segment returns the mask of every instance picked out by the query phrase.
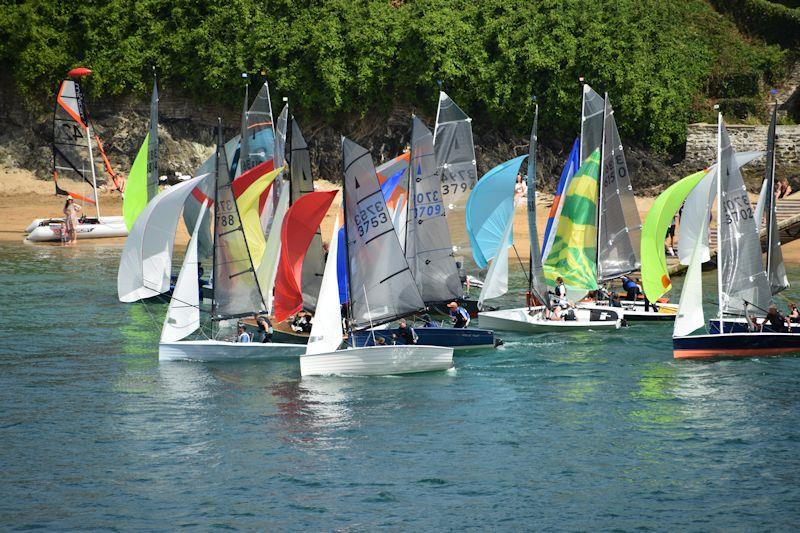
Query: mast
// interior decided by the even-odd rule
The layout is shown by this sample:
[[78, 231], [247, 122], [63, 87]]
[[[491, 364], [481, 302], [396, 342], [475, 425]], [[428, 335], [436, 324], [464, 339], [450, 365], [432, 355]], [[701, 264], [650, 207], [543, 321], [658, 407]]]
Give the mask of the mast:
[[[529, 247], [528, 291], [529, 296], [533, 294], [533, 266], [534, 256], [533, 251], [538, 242], [536, 243], [531, 243]], [[526, 177], [529, 185], [535, 177], [530, 174], [535, 171], [535, 164], [536, 146], [531, 146], [530, 153], [531, 151], [528, 167], [528, 176]], [[536, 143], [538, 140], [538, 118], [539, 108], [535, 95], [533, 99], [535, 107], [535, 111], [531, 143]], [[535, 205], [535, 188], [533, 191], [534, 195], [531, 199], [531, 191], [529, 186], [528, 190], [527, 207], [529, 219], [530, 220], [531, 207]], [[531, 234], [529, 225], [529, 239], [538, 238], [538, 234], [536, 235]], [[528, 302], [530, 308], [531, 299], [529, 297]]]
[[[292, 125], [294, 118], [289, 107], [288, 112], [287, 111], [286, 142], [285, 146], [288, 147], [288, 150], [285, 149], [285, 157], [286, 173], [289, 190], [290, 205], [292, 205], [292, 182], [291, 163], [293, 155], [292, 152]], [[284, 96], [284, 101], [287, 101], [286, 105], [289, 106], [288, 98]]]
[[580, 77], [579, 81], [581, 88], [581, 114], [580, 125], [579, 148], [579, 166], [582, 165], [586, 157], [583, 150], [584, 131], [585, 117], [584, 113], [586, 96], [585, 83], [584, 77]]
[[717, 197], [717, 256], [718, 304], [718, 312], [719, 328], [720, 334], [724, 333], [723, 315], [721, 297], [722, 299], [722, 272], [720, 256], [721, 250], [721, 230], [722, 200], [721, 196], [722, 188], [722, 138], [721, 134], [722, 128], [722, 113], [718, 112], [717, 166], [717, 189], [716, 193]]
[[596, 270], [596, 276], [600, 282], [599, 272], [600, 268], [599, 262], [600, 246], [603, 202], [604, 190], [604, 176], [605, 172], [604, 157], [604, 153], [606, 134], [606, 121], [608, 105], [608, 93], [604, 91], [603, 121], [600, 148], [600, 170], [598, 188], [598, 200], [596, 218], [596, 258], [595, 262]]
[[91, 144], [91, 127], [89, 123], [87, 117], [87, 147], [89, 154], [90, 167], [92, 176], [93, 193], [95, 202], [97, 217], [99, 223], [100, 215], [100, 210], [96, 178], [96, 174], [95, 169], [92, 149]]
[[[218, 208], [218, 195], [219, 163], [220, 151], [224, 149], [224, 144], [221, 149], [222, 135], [221, 118], [218, 116], [217, 135], [217, 144], [215, 157], [214, 174], [213, 202], [214, 212], [212, 234], [211, 232], [212, 264], [211, 275], [213, 279], [216, 272], [217, 256], [216, 238], [218, 227], [218, 218], [217, 214]], [[216, 293], [216, 287], [212, 287], [211, 310], [211, 338], [215, 339], [214, 326], [217, 306]], [[217, 280], [213, 280], [215, 285]]]
[[[343, 224], [345, 252], [345, 259], [347, 274], [347, 285], [346, 290], [347, 294], [346, 317], [346, 333], [349, 340], [351, 334], [352, 306], [353, 301], [352, 294], [352, 276], [349, 257], [349, 240], [347, 228], [347, 190], [347, 180], [345, 176], [346, 170], [344, 160], [344, 151], [343, 149], [342, 166], [342, 174], [343, 178], [342, 187], [342, 201], [341, 206], [343, 214]], [[344, 147], [345, 136], [342, 136], [342, 147]]]
[[[766, 271], [769, 278], [771, 271], [773, 239], [774, 239], [772, 222], [773, 218], [772, 213], [775, 208], [774, 185], [775, 167], [776, 169], [775, 156], [775, 128], [777, 108], [777, 101], [774, 105], [771, 120], [771, 125], [767, 142], [767, 154], [766, 179], [767, 183], [766, 198], [766, 205], [764, 211], [766, 218], [767, 249], [766, 258]], [[756, 224], [758, 228], [761, 221], [757, 219]], [[772, 285], [772, 279], [769, 284]]]

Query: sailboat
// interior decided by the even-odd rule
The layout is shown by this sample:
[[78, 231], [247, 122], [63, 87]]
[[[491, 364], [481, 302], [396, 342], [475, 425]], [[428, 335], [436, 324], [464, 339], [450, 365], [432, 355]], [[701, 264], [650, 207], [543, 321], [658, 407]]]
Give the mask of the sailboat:
[[[703, 239], [699, 236], [694, 240], [694, 248], [681, 295], [680, 307], [673, 334], [673, 353], [675, 358], [705, 358], [723, 356], [757, 356], [800, 353], [800, 332], [777, 332], [756, 317], [763, 317], [772, 303], [772, 296], [788, 286], [780, 250], [775, 213], [774, 200], [770, 199], [767, 214], [767, 268], [762, 262], [758, 227], [760, 223], [755, 217], [721, 113], [718, 117], [717, 168], [715, 186], [707, 197], [707, 207], [702, 220], [707, 224], [714, 197], [717, 216], [717, 268], [718, 308], [717, 319], [710, 321], [707, 334], [692, 334], [705, 325], [703, 306], [701, 272]], [[775, 153], [774, 146], [776, 115], [774, 110], [768, 134], [767, 187], [774, 181]]]
[[[223, 143], [221, 122], [217, 130], [217, 143], [214, 174], [201, 179], [213, 179], [214, 183], [212, 203], [207, 200], [202, 203], [178, 279], [170, 303], [159, 344], [159, 360], [195, 360], [206, 361], [260, 358], [287, 358], [303, 353], [302, 345], [275, 343], [240, 343], [217, 339], [221, 334], [219, 326], [222, 322], [266, 312], [266, 306], [251, 255], [232, 181]], [[211, 305], [211, 336], [202, 340], [183, 340], [200, 328], [200, 300], [198, 282], [198, 259], [197, 250], [200, 225], [210, 204], [214, 206], [213, 241], [213, 271], [214, 287]]]
[[[480, 182], [487, 186], [496, 181], [501, 185], [500, 198], [505, 197], [505, 210], [494, 209], [495, 221], [488, 224], [485, 232], [491, 243], [497, 245], [494, 253], [486, 246], [481, 246], [479, 232], [475, 232], [473, 251], [477, 248], [486, 257], [494, 255], [479, 301], [500, 296], [507, 291], [508, 263], [508, 249], [511, 245], [514, 211], [513, 207], [514, 179], [521, 164], [528, 158], [528, 197], [527, 206], [530, 240], [528, 278], [528, 295], [526, 307], [479, 312], [480, 325], [494, 329], [531, 333], [562, 331], [578, 328], [604, 329], [620, 327], [622, 314], [615, 309], [589, 308], [574, 308], [574, 320], [550, 320], [548, 316], [551, 308], [539, 247], [535, 208], [535, 160], [538, 141], [538, 105], [536, 105], [528, 155], [518, 157], [489, 172]], [[553, 264], [559, 264], [562, 254], [569, 259], [570, 265], [576, 275], [573, 279], [579, 281], [580, 273], [589, 270], [589, 259], [586, 242], [593, 238], [590, 225], [593, 209], [586, 199], [591, 198], [596, 187], [597, 163], [591, 156], [588, 162], [577, 171], [565, 192], [565, 204], [558, 235], [552, 248]], [[576, 202], [581, 203], [588, 212], [586, 220], [574, 221], [570, 218]], [[502, 206], [503, 201], [488, 200], [488, 205]]]
[[[405, 257], [425, 306], [444, 306], [462, 296], [462, 288], [447, 224], [445, 207], [442, 201], [441, 181], [435, 169], [433, 136], [418, 117], [412, 116], [409, 171], [407, 175], [407, 194], [405, 224], [402, 229]], [[427, 328], [415, 328], [419, 343], [440, 346], [448, 346], [461, 350], [495, 347], [494, 333], [490, 330], [471, 328], [431, 327]], [[379, 328], [353, 333], [355, 343], [360, 346], [368, 345], [382, 339], [386, 342], [391, 342], [392, 336], [400, 333], [395, 328]]]
[[158, 132], [158, 104], [159, 100], [157, 82], [155, 78], [151, 95], [149, 128], [130, 170], [124, 191], [123, 206], [123, 215], [126, 227], [130, 231], [136, 219], [144, 208], [158, 193], [159, 180], [158, 171], [158, 149], [159, 145]]
[[[75, 79], [66, 79], [61, 82], [56, 98], [53, 128], [53, 176], [56, 194], [70, 197], [85, 205], [94, 205], [96, 213], [95, 217], [83, 216], [79, 222], [76, 232], [78, 239], [120, 237], [127, 235], [128, 231], [122, 216], [101, 216], [98, 194], [93, 145], [99, 149], [104, 162], [105, 169], [114, 180], [115, 176], [104, 154], [98, 137], [93, 134], [84, 101], [83, 93], [79, 84]], [[63, 216], [62, 218], [37, 218], [25, 229], [26, 240], [36, 242], [65, 240], [66, 236]], [[81, 194], [65, 188], [73, 185], [67, 185], [66, 179], [76, 183], [85, 182], [91, 189], [90, 195]], [[78, 78], [91, 74], [89, 69], [77, 68], [69, 71], [68, 76]]]
[[[369, 151], [344, 137], [342, 143], [344, 171], [343, 206], [348, 278], [347, 328], [350, 332], [380, 325], [424, 309], [424, 303], [393, 226]], [[301, 375], [383, 375], [445, 370], [453, 366], [453, 348], [421, 345], [391, 345], [357, 346], [353, 343], [341, 350], [343, 331], [340, 310], [337, 264], [338, 230], [335, 226], [311, 332], [305, 354], [300, 358]]]
[[[463, 295], [456, 300], [474, 318], [478, 313], [477, 301], [469, 296], [469, 287], [480, 286], [482, 282], [468, 273], [475, 265], [466, 265], [471, 259], [470, 241], [464, 232], [465, 224], [465, 207], [469, 197], [478, 182], [478, 178], [472, 128], [472, 119], [457, 105], [447, 93], [440, 91], [435, 124], [433, 133], [436, 173], [440, 178], [442, 202], [447, 211], [447, 219], [457, 265], [463, 286]], [[447, 315], [450, 311], [443, 305], [435, 305], [431, 308], [439, 314]]]

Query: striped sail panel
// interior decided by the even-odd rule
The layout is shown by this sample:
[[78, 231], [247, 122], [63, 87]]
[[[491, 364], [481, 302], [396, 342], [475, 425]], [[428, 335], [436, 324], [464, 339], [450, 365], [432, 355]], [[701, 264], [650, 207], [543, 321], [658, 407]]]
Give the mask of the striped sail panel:
[[750, 304], [765, 310], [772, 302], [768, 279], [761, 258], [761, 246], [752, 208], [728, 134], [720, 115], [719, 130], [720, 153], [719, 174], [721, 181], [719, 188], [721, 196], [718, 200], [719, 209], [718, 228], [719, 233], [718, 262], [721, 292], [720, 297], [720, 309], [723, 314], [744, 315], [746, 311], [759, 313], [763, 312], [753, 308]]
[[598, 231], [598, 279], [600, 283], [640, 269], [640, 252], [641, 223], [625, 159], [623, 148], [610, 102], [605, 100], [605, 130], [603, 152], [603, 167], [601, 189], [601, 210]]
[[424, 308], [424, 304], [400, 244], [388, 211], [370, 154], [366, 149], [343, 137], [342, 145], [344, 168], [344, 196], [347, 254], [349, 266], [349, 282], [350, 310], [353, 327], [362, 328], [374, 323], [382, 323]]
[[572, 179], [567, 190], [556, 234], [549, 254], [544, 263], [545, 278], [553, 284], [558, 276], [562, 277], [566, 286], [570, 288], [585, 290], [597, 290], [596, 269], [596, 220], [600, 155], [598, 148], [590, 156]]
[[436, 173], [432, 134], [418, 118], [414, 117], [412, 123], [410, 167], [411, 171], [408, 181], [408, 202], [405, 245], [405, 255], [423, 299], [427, 303], [440, 302], [456, 298], [461, 295], [461, 281], [457, 270], [442, 199], [440, 181]]
[[565, 193], [570, 181], [580, 167], [580, 139], [576, 138], [573, 144], [569, 155], [561, 174], [553, 200], [546, 225], [541, 254], [541, 258], [545, 259], [549, 253], [555, 236], [561, 211], [563, 207], [563, 202]]

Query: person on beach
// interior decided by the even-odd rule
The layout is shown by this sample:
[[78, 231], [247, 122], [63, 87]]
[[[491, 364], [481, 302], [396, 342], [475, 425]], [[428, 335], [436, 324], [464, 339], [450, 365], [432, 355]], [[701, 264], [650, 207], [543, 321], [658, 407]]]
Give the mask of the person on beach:
[[667, 248], [668, 253], [672, 256], [676, 256], [674, 249], [674, 240], [676, 227], [679, 215], [677, 213], [672, 217], [670, 225], [666, 233], [665, 241], [669, 241]]
[[789, 183], [787, 178], [781, 178], [775, 191], [776, 199], [781, 199], [788, 195], [792, 193], [792, 188]]
[[77, 243], [77, 227], [79, 219], [79, 214], [82, 210], [81, 206], [75, 203], [73, 198], [69, 196], [66, 201], [63, 210], [65, 222], [65, 227], [67, 234], [67, 240], [66, 245], [70, 246]]
[[450, 310], [450, 315], [452, 319], [455, 328], [465, 328], [469, 325], [470, 319], [469, 313], [464, 307], [459, 305], [454, 301], [446, 305]]

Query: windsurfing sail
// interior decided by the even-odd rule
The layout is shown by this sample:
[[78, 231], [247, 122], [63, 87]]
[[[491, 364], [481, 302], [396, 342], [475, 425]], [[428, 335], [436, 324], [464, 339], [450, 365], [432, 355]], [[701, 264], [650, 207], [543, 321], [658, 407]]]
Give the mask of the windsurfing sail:
[[[645, 219], [641, 234], [641, 269], [643, 290], [650, 301], [655, 302], [673, 287], [668, 273], [664, 248], [664, 238], [673, 218], [678, 212], [685, 199], [703, 178], [707, 174], [705, 169], [685, 177], [673, 184], [660, 194], [654, 202]], [[704, 214], [700, 220], [706, 220], [708, 215]]]
[[[296, 203], [302, 196], [314, 192], [314, 187], [309, 150], [306, 141], [296, 120], [292, 118], [291, 124], [292, 132], [291, 136], [290, 181], [291, 203]], [[319, 226], [317, 229], [305, 254], [302, 265], [302, 280], [300, 284], [303, 295], [303, 307], [311, 312], [315, 310], [317, 298], [320, 290], [325, 264], [325, 255]]]
[[182, 207], [186, 204], [187, 199], [197, 187], [202, 187], [204, 181], [213, 181], [207, 175], [197, 177], [169, 188], [148, 203], [135, 222], [125, 242], [118, 271], [117, 286], [119, 300], [128, 303], [163, 294], [169, 290], [172, 270], [172, 255], [176, 230]]
[[717, 223], [718, 239], [718, 251], [717, 255], [720, 314], [743, 316], [748, 312], [762, 314], [764, 309], [768, 308], [772, 301], [767, 275], [761, 260], [761, 246], [753, 211], [726, 128], [719, 113], [718, 132], [718, 160], [719, 178], [717, 188], [718, 219]]
[[544, 263], [544, 273], [548, 282], [554, 284], [557, 277], [562, 277], [567, 288], [583, 290], [597, 290], [596, 267], [596, 221], [600, 156], [598, 147], [581, 167], [571, 181], [567, 189], [563, 207], [551, 250]]
[[[780, 234], [778, 226], [775, 206], [776, 202], [774, 191], [775, 164], [775, 141], [777, 117], [777, 103], [773, 108], [770, 124], [768, 130], [766, 171], [766, 183], [765, 210], [767, 217], [767, 244], [766, 267], [771, 293], [775, 295], [788, 288], [789, 284], [786, 272], [781, 249]], [[756, 220], [757, 227], [760, 227], [761, 221], [760, 215]]]
[[[97, 206], [96, 178], [91, 145], [91, 135], [82, 92], [79, 84], [73, 80], [63, 80], [58, 90], [54, 112], [53, 141], [53, 172], [56, 195], [68, 195], [83, 202], [96, 205], [99, 218], [99, 206]], [[84, 182], [92, 188], [91, 197], [77, 193], [64, 187], [73, 187], [67, 184], [66, 180]]]
[[[514, 207], [515, 182], [519, 169], [527, 155], [523, 155], [498, 165], [485, 174], [478, 183], [469, 198], [466, 210], [466, 226], [472, 249], [473, 259], [479, 268], [483, 268], [499, 253], [508, 220], [513, 217]], [[512, 245], [513, 241], [509, 240], [508, 245]]]
[[385, 202], [370, 154], [366, 149], [344, 137], [342, 143], [344, 170], [344, 207], [346, 242], [348, 266], [350, 314], [354, 328], [362, 328], [374, 324], [381, 324], [424, 308], [424, 303], [400, 245]]
[[642, 227], [626, 163], [621, 139], [617, 128], [611, 104], [606, 94], [604, 101], [604, 125], [601, 176], [600, 183], [600, 210], [598, 221], [597, 276], [599, 282], [607, 281], [638, 270], [641, 265], [639, 247]]
[[301, 285], [302, 268], [307, 251], [314, 237], [319, 231], [319, 226], [338, 192], [337, 190], [322, 192], [311, 192], [298, 199], [287, 211], [281, 230], [281, 253], [274, 291], [274, 314], [276, 322], [281, 322], [303, 309], [304, 301]]
[[548, 291], [545, 280], [540, 251], [536, 215], [536, 158], [538, 139], [538, 104], [536, 104], [534, 118], [530, 138], [527, 175], [527, 205], [528, 225], [530, 241], [529, 271], [528, 275], [529, 281], [529, 292], [541, 303], [550, 307], [550, 300], [547, 295]]
[[580, 157], [580, 138], [576, 138], [573, 143], [570, 153], [561, 174], [551, 208], [549, 213], [544, 235], [541, 257], [543, 260], [548, 256], [555, 236], [557, 227], [565, 197], [565, 192], [572, 178], [581, 166]]
[[436, 173], [432, 134], [415, 115], [412, 122], [410, 168], [408, 179], [407, 221], [405, 227], [405, 256], [423, 300], [427, 303], [449, 301], [461, 295], [461, 283], [456, 265], [443, 205], [439, 178]]
[[216, 321], [246, 316], [266, 311], [266, 306], [262, 298], [233, 189], [222, 136], [221, 121], [217, 131], [217, 146], [215, 154], [215, 182], [214, 205], [215, 211], [213, 268], [214, 297], [212, 303], [212, 316]]
[[158, 193], [159, 178], [158, 173], [158, 148], [159, 144], [158, 131], [158, 104], [159, 100], [157, 83], [155, 79], [151, 96], [149, 129], [133, 163], [125, 186], [123, 204], [123, 215], [126, 226], [130, 232], [136, 219], [144, 208]]
[[338, 237], [340, 222], [337, 214], [330, 241], [330, 248], [324, 271], [323, 279], [318, 299], [317, 310], [313, 320], [306, 351], [307, 355], [334, 351], [342, 344], [343, 332], [337, 271], [339, 241]]
[[[187, 247], [183, 262], [169, 305], [162, 329], [161, 342], [175, 342], [185, 338], [200, 327], [200, 305], [199, 264], [197, 250], [198, 231], [194, 231]], [[198, 226], [207, 212], [208, 202], [203, 202], [197, 223]]]

